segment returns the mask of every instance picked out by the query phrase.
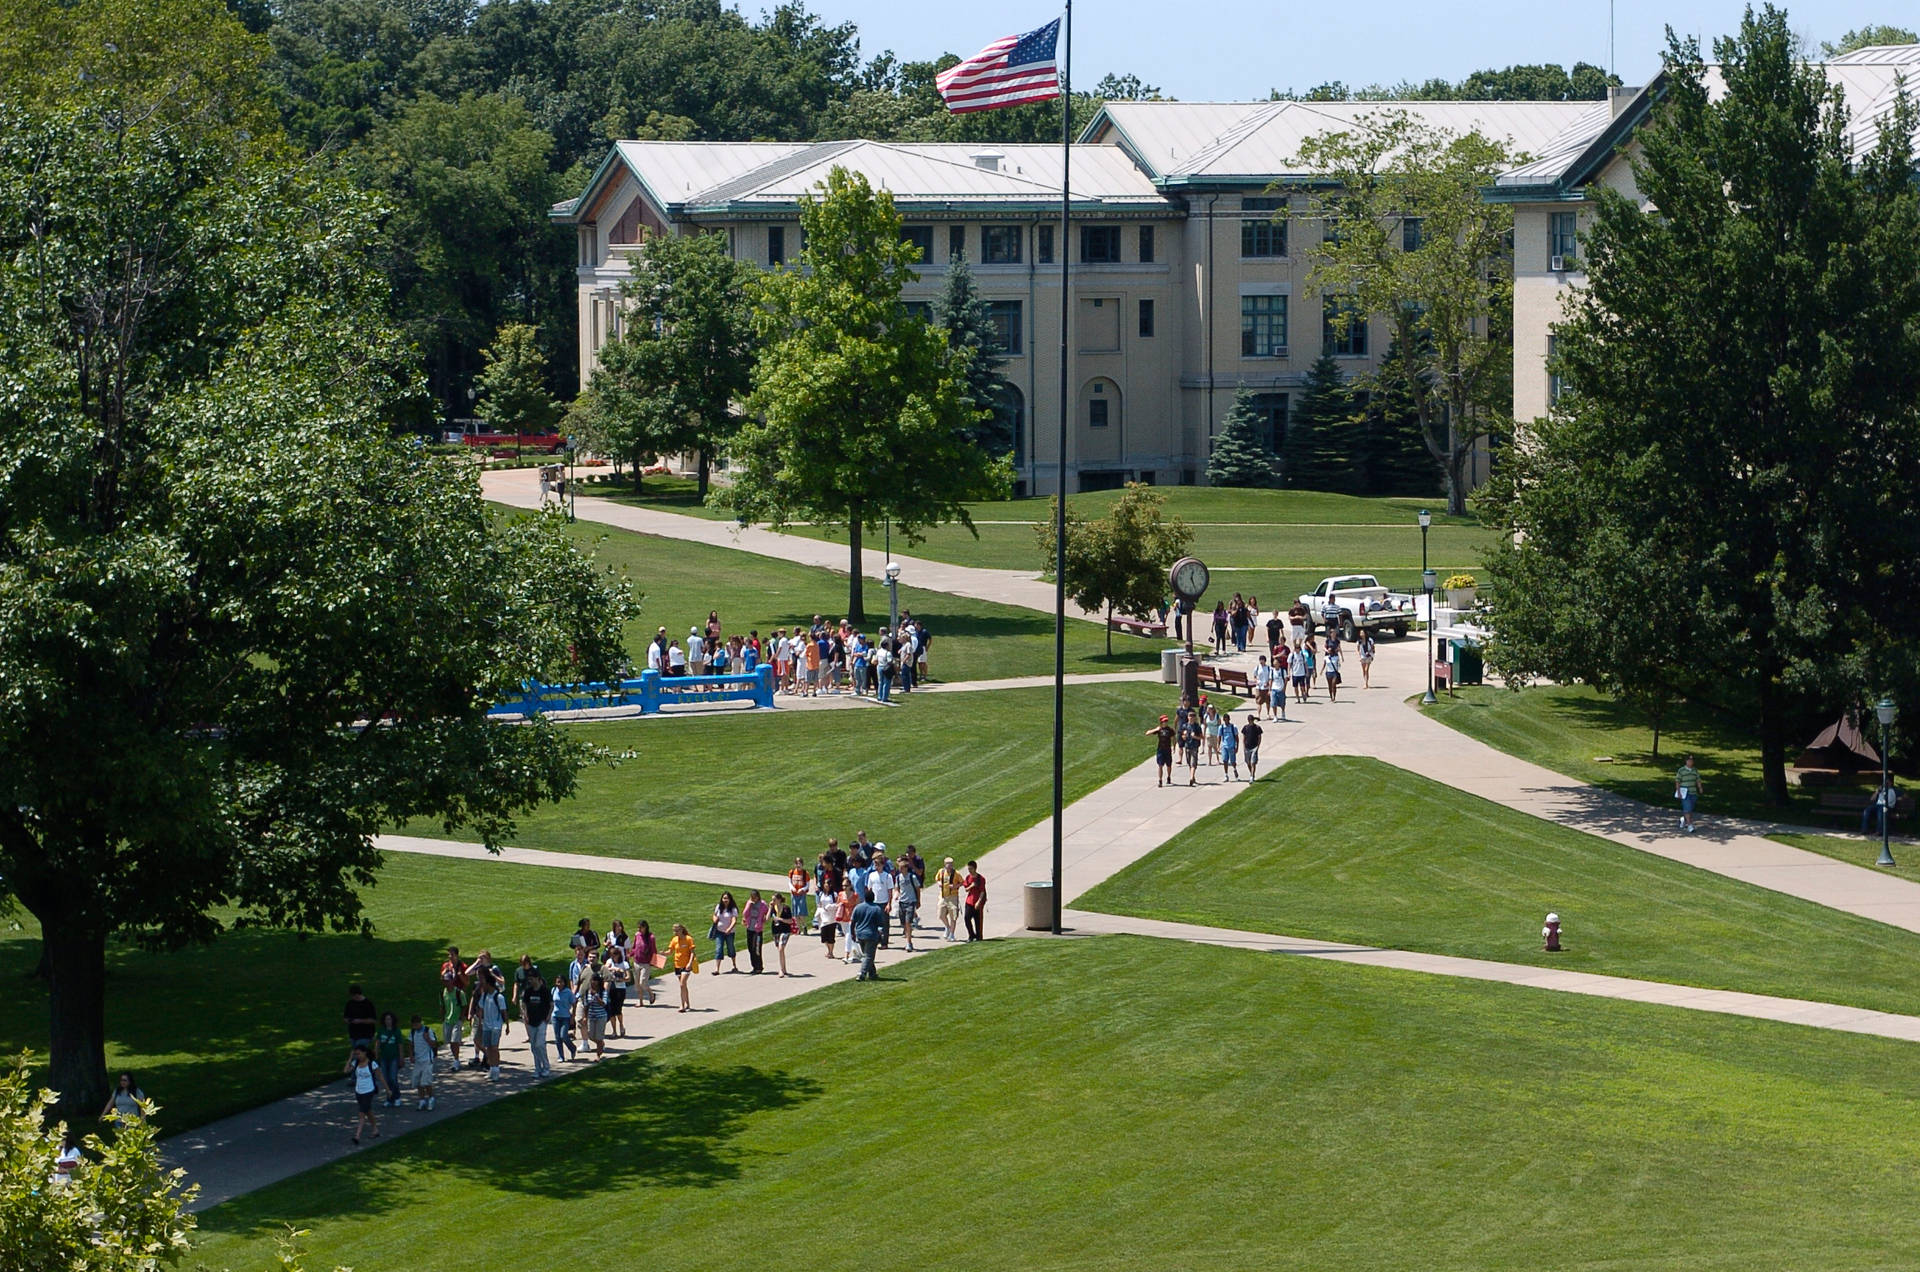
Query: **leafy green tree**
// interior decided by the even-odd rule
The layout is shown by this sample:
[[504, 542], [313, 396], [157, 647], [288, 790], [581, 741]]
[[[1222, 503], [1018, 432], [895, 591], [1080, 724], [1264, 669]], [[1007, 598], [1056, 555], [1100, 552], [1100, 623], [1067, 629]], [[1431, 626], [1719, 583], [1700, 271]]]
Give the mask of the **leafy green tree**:
[[647, 456], [697, 451], [700, 496], [707, 495], [711, 458], [725, 449], [738, 424], [735, 405], [749, 391], [758, 343], [751, 286], [759, 270], [730, 256], [724, 235], [650, 235], [632, 259], [632, 271], [623, 289], [625, 310], [621, 336], [603, 347], [591, 382], [608, 445], [633, 462], [636, 484]]
[[902, 322], [898, 291], [910, 278], [918, 250], [902, 240], [901, 220], [887, 191], [874, 191], [864, 177], [835, 166], [822, 184], [820, 197], [802, 199], [803, 268], [765, 276], [760, 327], [768, 347], [754, 369], [749, 419], [739, 428], [732, 454], [739, 471], [727, 495], [739, 516], [781, 524], [796, 518], [846, 523], [851, 551], [848, 617], [863, 620], [861, 543], [863, 529], [884, 516], [913, 543], [925, 526], [956, 520], [972, 529], [966, 500], [1003, 497], [1011, 481], [1010, 464], [989, 456], [968, 439], [984, 410], [967, 396], [968, 351], [949, 348], [944, 334], [920, 322]]
[[388, 420], [419, 389], [408, 346], [387, 325], [367, 200], [307, 164], [252, 154], [234, 133], [108, 111], [82, 90], [67, 109], [41, 113], [0, 107], [0, 448], [10, 459], [0, 470], [0, 875], [43, 929], [50, 977], [50, 1080], [66, 1117], [92, 1115], [106, 1099], [103, 1008], [107, 941], [122, 936], [158, 949], [209, 938], [232, 922], [361, 928], [359, 888], [374, 882], [377, 830], [426, 815], [498, 844], [518, 811], [568, 794], [588, 749], [550, 726], [497, 727], [484, 711], [526, 679], [614, 670], [631, 601], [575, 556], [559, 526], [534, 519], [495, 534], [471, 470], [391, 439]]
[[[1190, 551], [1193, 539], [1191, 529], [1179, 518], [1166, 516], [1164, 495], [1149, 486], [1130, 482], [1105, 516], [1090, 523], [1078, 518], [1069, 502], [1067, 525], [1066, 593], [1084, 613], [1103, 612], [1108, 622], [1106, 653], [1112, 655], [1111, 621], [1115, 613], [1144, 617], [1155, 612], [1168, 596], [1168, 572], [1175, 561]], [[1051, 578], [1058, 562], [1055, 533], [1059, 497], [1055, 495], [1048, 517], [1036, 529], [1044, 575]]]
[[31, 1081], [27, 1055], [22, 1054], [0, 1076], [0, 1267], [15, 1269], [85, 1268], [90, 1272], [145, 1272], [177, 1261], [187, 1252], [194, 1219], [187, 1210], [199, 1188], [184, 1183], [184, 1171], [165, 1169], [161, 1163], [156, 1130], [150, 1120], [121, 1124], [111, 1135], [88, 1134], [73, 1126], [84, 1159], [63, 1184], [51, 1186], [66, 1124], [56, 1120], [49, 1096]]
[[1372, 496], [1434, 495], [1441, 483], [1423, 439], [1415, 405], [1406, 387], [1409, 378], [1396, 365], [1405, 356], [1397, 342], [1388, 349], [1375, 389], [1355, 402], [1356, 466], [1360, 475], [1357, 493]]
[[967, 397], [973, 406], [987, 411], [968, 431], [971, 441], [995, 458], [1012, 452], [1015, 442], [1012, 419], [1000, 406], [1009, 387], [1001, 373], [1006, 361], [1000, 354], [1000, 336], [991, 318], [987, 303], [979, 293], [970, 267], [962, 254], [950, 259], [943, 290], [933, 303], [933, 325], [945, 333], [950, 350], [967, 350], [964, 377]]
[[482, 352], [486, 366], [477, 380], [480, 406], [488, 420], [500, 431], [543, 433], [548, 431], [562, 415], [562, 408], [547, 391], [545, 358], [539, 346], [537, 330], [523, 323], [511, 323], [501, 328], [491, 345]]
[[[1786, 761], [1797, 730], [1890, 688], [1911, 707], [1920, 679], [1910, 621], [1920, 600], [1920, 512], [1911, 495], [1920, 485], [1920, 194], [1912, 183], [1915, 107], [1899, 99], [1882, 119], [1877, 146], [1856, 157], [1845, 142], [1845, 104], [1819, 68], [1798, 62], [1784, 13], [1768, 8], [1714, 48], [1725, 94], [1710, 97], [1697, 44], [1674, 42], [1667, 52], [1668, 90], [1636, 137], [1635, 184], [1660, 215], [1598, 183], [1586, 257], [1589, 282], [1556, 330], [1557, 368], [1572, 390], [1514, 451], [1491, 504], [1506, 530], [1488, 565], [1500, 598], [1490, 658], [1501, 671], [1610, 685], [1633, 696], [1680, 694], [1749, 723], [1760, 742], [1764, 781], [1772, 799], [1787, 803]], [[1641, 650], [1619, 667], [1623, 642]]]
[[1328, 186], [1310, 196], [1310, 214], [1338, 223], [1341, 233], [1325, 242], [1310, 277], [1317, 290], [1350, 302], [1337, 324], [1382, 318], [1405, 356], [1367, 376], [1369, 389], [1395, 387], [1410, 396], [1426, 445], [1445, 480], [1449, 511], [1464, 514], [1469, 458], [1484, 438], [1510, 425], [1512, 265], [1508, 241], [1513, 219], [1507, 206], [1486, 202], [1481, 193], [1511, 158], [1505, 145], [1473, 132], [1460, 136], [1398, 110], [1363, 116], [1360, 128], [1311, 136], [1300, 146], [1302, 162], [1327, 176]]
[[1243, 388], [1238, 391], [1215, 439], [1206, 470], [1209, 485], [1236, 487], [1278, 487], [1281, 483], [1279, 466], [1273, 453], [1258, 433], [1258, 420], [1250, 391]]
[[1833, 58], [1867, 47], [1908, 45], [1920, 43], [1920, 34], [1911, 29], [1887, 24], [1872, 24], [1848, 31], [1837, 41], [1821, 43], [1822, 56]]
[[575, 360], [571, 345], [577, 289], [573, 242], [547, 219], [548, 208], [565, 194], [552, 168], [553, 142], [519, 101], [505, 96], [468, 94], [452, 101], [429, 96], [409, 101], [376, 125], [346, 159], [361, 185], [380, 194], [389, 211], [384, 223], [385, 267], [400, 324], [425, 354], [429, 388], [446, 420], [465, 414], [484, 345], [507, 323], [543, 324], [552, 396], [571, 396]]
[[1357, 467], [1352, 422], [1359, 404], [1334, 358], [1324, 353], [1310, 368], [1301, 394], [1294, 406], [1282, 446], [1282, 471], [1287, 488], [1357, 494], [1360, 481]]

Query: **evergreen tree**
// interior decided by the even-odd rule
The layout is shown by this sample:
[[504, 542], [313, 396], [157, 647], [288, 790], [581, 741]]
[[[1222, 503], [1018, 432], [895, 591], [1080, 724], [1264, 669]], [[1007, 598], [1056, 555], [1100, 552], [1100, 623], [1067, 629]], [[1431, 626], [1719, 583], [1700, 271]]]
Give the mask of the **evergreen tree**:
[[1274, 456], [1258, 435], [1258, 422], [1250, 392], [1243, 388], [1237, 392], [1233, 403], [1214, 442], [1207, 468], [1207, 478], [1210, 485], [1242, 487], [1278, 487], [1281, 483], [1279, 468]]
[[1359, 478], [1352, 422], [1356, 407], [1355, 397], [1332, 356], [1322, 355], [1310, 369], [1304, 389], [1290, 420], [1282, 450], [1282, 465], [1287, 488], [1359, 493]]
[[980, 296], [963, 253], [952, 256], [945, 279], [945, 291], [934, 301], [933, 326], [944, 331], [950, 349], [972, 351], [963, 380], [967, 396], [974, 406], [988, 412], [965, 430], [969, 440], [993, 457], [1009, 453], [1014, 449], [1013, 420], [1000, 408], [1007, 385], [1001, 372], [1005, 360], [1001, 355], [1002, 343], [986, 301]]
[[1405, 360], [1397, 340], [1389, 349], [1372, 392], [1366, 395], [1358, 420], [1356, 448], [1361, 475], [1359, 493], [1378, 496], [1411, 495], [1436, 495], [1443, 483], [1421, 434], [1417, 407], [1405, 385], [1405, 374], [1398, 367]]
[[492, 344], [482, 352], [487, 367], [476, 379], [486, 420], [498, 431], [520, 433], [544, 433], [556, 423], [564, 410], [546, 390], [547, 365], [535, 328], [523, 323], [511, 323], [501, 327]]

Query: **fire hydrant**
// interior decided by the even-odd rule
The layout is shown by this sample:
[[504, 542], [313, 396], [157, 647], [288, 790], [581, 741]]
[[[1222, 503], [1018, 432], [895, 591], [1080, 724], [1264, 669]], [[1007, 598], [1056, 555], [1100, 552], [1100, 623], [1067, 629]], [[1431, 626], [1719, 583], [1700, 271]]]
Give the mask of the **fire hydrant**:
[[1556, 952], [1561, 950], [1560, 937], [1561, 924], [1557, 913], [1549, 913], [1546, 917], [1543, 931], [1544, 951]]

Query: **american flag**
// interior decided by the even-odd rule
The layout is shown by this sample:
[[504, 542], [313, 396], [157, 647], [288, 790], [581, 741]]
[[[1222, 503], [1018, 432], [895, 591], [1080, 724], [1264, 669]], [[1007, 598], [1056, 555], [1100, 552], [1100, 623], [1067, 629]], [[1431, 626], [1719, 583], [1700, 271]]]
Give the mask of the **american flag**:
[[965, 113], [1051, 100], [1061, 96], [1056, 59], [1060, 22], [1058, 18], [1037, 30], [996, 40], [976, 54], [936, 76], [936, 87], [951, 113]]

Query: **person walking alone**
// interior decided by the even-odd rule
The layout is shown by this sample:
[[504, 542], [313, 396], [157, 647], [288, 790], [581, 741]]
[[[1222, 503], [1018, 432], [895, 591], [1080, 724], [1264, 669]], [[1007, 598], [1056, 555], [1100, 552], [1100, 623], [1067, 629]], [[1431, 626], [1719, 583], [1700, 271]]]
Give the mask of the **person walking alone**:
[[[1170, 726], [1167, 715], [1161, 715], [1157, 726], [1145, 731], [1145, 735], [1156, 739], [1156, 786], [1170, 785], [1173, 781], [1173, 749], [1176, 731]], [[952, 939], [952, 925], [948, 924], [949, 939]], [[951, 867], [951, 858], [947, 865]]]
[[968, 942], [983, 940], [984, 914], [987, 894], [985, 878], [979, 871], [977, 862], [969, 860], [963, 881], [965, 924]]
[[344, 1071], [350, 1078], [357, 1106], [357, 1111], [351, 1143], [356, 1147], [360, 1145], [362, 1128], [372, 1137], [378, 1137], [380, 1133], [373, 1105], [376, 1092], [386, 1088], [385, 1079], [375, 1063], [372, 1053], [372, 1041], [355, 1043]]
[[1681, 804], [1683, 832], [1692, 834], [1695, 830], [1694, 814], [1698, 798], [1703, 792], [1703, 784], [1699, 773], [1695, 766], [1695, 757], [1690, 754], [1685, 756], [1676, 776], [1675, 797]]
[[535, 1078], [544, 1078], [550, 1075], [551, 1069], [548, 1058], [547, 1039], [554, 1008], [553, 992], [546, 985], [538, 967], [529, 968], [520, 993], [521, 1020], [527, 1031]]
[[855, 980], [878, 980], [875, 955], [887, 918], [887, 911], [868, 894], [853, 910], [851, 922], [853, 938], [860, 952], [860, 970]]
[[1256, 779], [1259, 756], [1259, 748], [1263, 733], [1257, 713], [1249, 713], [1246, 722], [1240, 729], [1241, 750], [1247, 771], [1247, 780], [1251, 782]]

